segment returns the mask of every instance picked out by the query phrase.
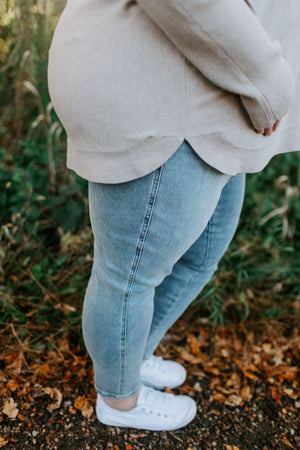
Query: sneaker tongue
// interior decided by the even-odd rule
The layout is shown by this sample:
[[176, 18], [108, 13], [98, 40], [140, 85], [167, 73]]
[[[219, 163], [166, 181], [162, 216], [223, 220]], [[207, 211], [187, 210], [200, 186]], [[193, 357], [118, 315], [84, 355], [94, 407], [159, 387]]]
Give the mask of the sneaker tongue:
[[137, 402], [136, 405], [138, 406], [142, 405], [146, 403], [148, 403], [149, 395], [151, 393], [151, 389], [146, 387], [146, 386], [142, 384], [137, 398]]

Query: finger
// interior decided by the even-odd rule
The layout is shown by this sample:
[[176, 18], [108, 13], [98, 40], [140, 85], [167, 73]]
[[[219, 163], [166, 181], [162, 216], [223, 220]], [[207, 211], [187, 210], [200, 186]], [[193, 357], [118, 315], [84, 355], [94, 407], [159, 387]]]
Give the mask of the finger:
[[272, 127], [268, 127], [270, 128], [265, 128], [264, 133], [265, 136], [271, 136], [272, 132]]
[[279, 125], [280, 121], [278, 119], [278, 122], [277, 120], [273, 126], [272, 130], [274, 131], [272, 132], [276, 131]]
[[264, 134], [264, 129], [261, 129], [256, 131], [260, 134]]

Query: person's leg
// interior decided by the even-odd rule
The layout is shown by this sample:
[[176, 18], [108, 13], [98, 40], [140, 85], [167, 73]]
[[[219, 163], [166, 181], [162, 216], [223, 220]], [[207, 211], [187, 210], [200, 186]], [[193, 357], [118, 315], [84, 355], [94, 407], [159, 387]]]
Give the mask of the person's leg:
[[202, 234], [173, 267], [172, 271], [155, 290], [153, 319], [144, 355], [144, 360], [149, 359], [166, 332], [201, 291], [216, 270], [219, 261], [225, 252], [237, 228], [243, 203], [245, 188], [245, 174], [241, 173], [230, 179], [223, 189], [220, 199], [212, 216]]
[[94, 262], [85, 297], [83, 312], [83, 332], [85, 344], [94, 364], [95, 388], [103, 397], [117, 400], [128, 399], [139, 391], [140, 384], [140, 369], [153, 317], [153, 301], [155, 288], [171, 273], [174, 265], [201, 235], [213, 213], [219, 200], [223, 187], [231, 177], [212, 168], [199, 158], [185, 141], [168, 161], [159, 168], [146, 176], [132, 181], [113, 185], [89, 182], [89, 193], [90, 215], [94, 236]]

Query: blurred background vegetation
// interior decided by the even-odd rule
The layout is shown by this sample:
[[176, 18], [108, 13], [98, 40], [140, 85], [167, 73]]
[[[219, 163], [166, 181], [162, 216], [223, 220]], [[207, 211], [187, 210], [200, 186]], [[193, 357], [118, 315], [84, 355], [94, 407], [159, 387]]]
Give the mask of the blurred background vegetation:
[[[57, 339], [67, 334], [78, 347], [82, 348], [80, 325], [82, 303], [92, 264], [93, 244], [88, 214], [87, 182], [65, 167], [66, 135], [52, 107], [47, 88], [47, 58], [53, 32], [66, 2], [62, 0], [1, 0], [0, 7], [0, 112], [0, 318], [2, 330], [9, 342], [27, 342], [32, 351], [50, 350], [55, 347]], [[300, 207], [299, 200], [300, 178], [300, 152], [277, 155], [262, 172], [247, 175], [246, 196], [238, 231], [226, 254], [220, 263], [218, 271], [198, 299], [199, 310], [212, 326], [245, 321], [262, 322], [271, 320], [280, 321], [290, 330], [300, 319]]]

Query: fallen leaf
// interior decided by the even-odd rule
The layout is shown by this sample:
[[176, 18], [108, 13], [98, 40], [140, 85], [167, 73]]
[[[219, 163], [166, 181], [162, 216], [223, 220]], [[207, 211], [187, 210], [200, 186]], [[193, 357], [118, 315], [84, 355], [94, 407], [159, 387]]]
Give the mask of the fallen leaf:
[[134, 438], [147, 437], [148, 435], [144, 433], [136, 434], [131, 433], [129, 436], [132, 438]]
[[2, 370], [0, 370], [0, 382], [5, 382], [6, 380], [6, 378]]
[[75, 415], [76, 414], [76, 410], [75, 409], [72, 405], [68, 407], [70, 408], [68, 409], [70, 414]]
[[196, 357], [190, 353], [185, 349], [180, 349], [179, 354], [179, 355], [182, 359], [191, 363], [192, 364], [198, 364], [204, 361], [202, 357]]
[[19, 411], [17, 407], [17, 403], [14, 402], [13, 398], [9, 398], [9, 399], [5, 401], [4, 406], [2, 410], [3, 413], [9, 417], [7, 418], [14, 419], [17, 417]]
[[250, 366], [244, 367], [243, 366], [242, 371], [244, 375], [244, 376], [252, 380], [258, 381], [260, 379], [252, 372], [254, 371], [258, 372], [258, 371], [255, 366], [251, 365]]
[[9, 380], [7, 383], [6, 387], [12, 392], [16, 391], [18, 387], [16, 382], [13, 380]]
[[90, 418], [93, 413], [94, 409], [93, 406], [85, 396], [84, 394], [83, 396], [80, 396], [75, 400], [74, 404], [75, 408], [80, 410], [82, 414], [85, 418]]
[[239, 375], [235, 372], [233, 372], [230, 377], [230, 379], [226, 381], [226, 387], [231, 387], [236, 389], [239, 390], [241, 385], [241, 380]]
[[236, 339], [234, 339], [234, 342], [233, 346], [235, 351], [237, 352], [241, 351], [243, 347], [242, 346], [242, 342], [240, 340]]
[[42, 389], [46, 394], [50, 396], [51, 399], [56, 400], [46, 408], [49, 410], [54, 410], [59, 408], [61, 404], [63, 396], [62, 397], [62, 393], [56, 388], [46, 387]]
[[205, 357], [205, 356], [202, 351], [201, 353], [200, 347], [201, 343], [194, 335], [190, 333], [187, 337], [187, 341], [192, 352], [195, 356], [201, 357]]
[[63, 377], [62, 382], [69, 382], [72, 376], [72, 372], [68, 369], [65, 373], [64, 378]]
[[280, 403], [282, 398], [282, 395], [279, 393], [278, 392], [275, 387], [272, 386], [268, 389], [270, 389], [272, 398], [274, 400], [278, 403]]
[[80, 410], [84, 404], [84, 403], [86, 399], [85, 395], [84, 395], [77, 397], [77, 398], [74, 403], [75, 408]]
[[226, 445], [226, 450], [240, 450], [238, 447], [229, 445]]
[[241, 397], [234, 394], [232, 396], [231, 394], [225, 402], [223, 402], [227, 405], [232, 406], [239, 406], [242, 402], [243, 404], [243, 399]]
[[270, 343], [264, 343], [262, 346], [263, 351], [267, 354], [271, 354], [272, 350], [272, 344]]
[[[167, 387], [164, 387], [164, 391], [168, 393], [174, 394], [174, 391], [171, 389]], [[185, 391], [187, 391], [185, 386], [181, 387], [185, 389]]]
[[244, 401], [250, 401], [252, 399], [252, 395], [250, 386], [249, 385], [245, 385], [242, 389], [240, 395]]
[[292, 389], [287, 388], [283, 388], [284, 393], [290, 398], [294, 400], [297, 400], [298, 396]]
[[280, 366], [279, 380], [280, 379], [294, 380], [298, 377], [297, 376], [299, 370], [298, 367], [292, 366]]
[[228, 349], [223, 348], [220, 352], [222, 357], [227, 358], [228, 358], [230, 354], [228, 350]]
[[221, 403], [224, 403], [226, 401], [226, 397], [222, 394], [220, 394], [218, 393], [210, 397], [213, 400], [215, 400]]
[[0, 437], [0, 448], [4, 447], [9, 441], [4, 437]]
[[210, 373], [214, 375], [220, 375], [220, 370], [218, 368], [214, 367], [203, 367], [203, 370], [206, 372]]
[[283, 443], [294, 449], [296, 448], [294, 447], [293, 447], [286, 436], [284, 436], [282, 440]]
[[45, 363], [37, 368], [37, 372], [44, 377], [48, 379], [52, 378], [51, 377], [49, 374], [50, 372], [50, 368], [48, 363]]

